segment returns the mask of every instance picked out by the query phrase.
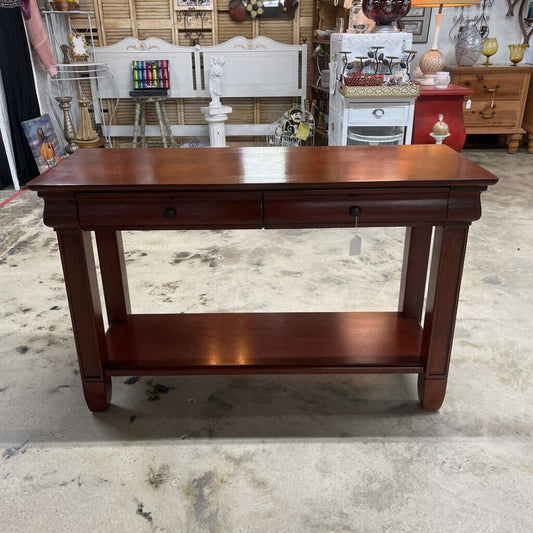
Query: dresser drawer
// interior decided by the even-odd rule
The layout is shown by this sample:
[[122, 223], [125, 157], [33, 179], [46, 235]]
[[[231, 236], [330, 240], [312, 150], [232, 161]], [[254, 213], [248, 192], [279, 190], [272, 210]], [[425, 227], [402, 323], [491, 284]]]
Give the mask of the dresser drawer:
[[526, 75], [519, 73], [514, 74], [505, 72], [505, 74], [499, 73], [479, 73], [463, 74], [453, 77], [453, 83], [459, 85], [472, 89], [474, 93], [470, 98], [474, 100], [479, 98], [483, 99], [492, 98], [492, 93], [491, 89], [496, 89], [495, 96], [495, 100], [521, 100], [523, 94], [526, 89], [525, 81]]
[[467, 109], [465, 104], [463, 107], [464, 119], [466, 128], [471, 127], [484, 127], [488, 128], [505, 127], [521, 127], [521, 108], [518, 102], [504, 101], [500, 101], [496, 100], [494, 107], [491, 108], [491, 100], [472, 100], [470, 109]]
[[81, 194], [76, 195], [79, 222], [81, 227], [85, 229], [101, 228], [107, 225], [121, 229], [154, 228], [248, 228], [261, 227], [261, 193], [236, 192], [202, 193], [190, 193], [151, 193], [135, 195], [131, 193]]
[[264, 220], [265, 228], [310, 226], [319, 227], [337, 227], [354, 226], [354, 216], [349, 212], [352, 205], [362, 209], [358, 218], [358, 224], [387, 225], [401, 225], [425, 221], [437, 222], [446, 220], [449, 188], [436, 188], [430, 192], [419, 189], [375, 190], [345, 190], [325, 194], [319, 191], [293, 192], [269, 192], [264, 194]]
[[364, 125], [369, 126], [392, 125], [406, 125], [409, 120], [409, 105], [405, 105], [397, 103], [377, 103], [373, 104], [366, 104], [350, 103], [348, 107], [348, 121], [349, 125]]

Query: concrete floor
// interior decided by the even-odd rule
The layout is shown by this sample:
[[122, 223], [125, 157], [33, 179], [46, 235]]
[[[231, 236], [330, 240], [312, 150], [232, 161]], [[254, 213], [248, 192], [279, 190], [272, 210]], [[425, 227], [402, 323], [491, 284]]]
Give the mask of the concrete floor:
[[[533, 253], [533, 155], [495, 150], [464, 152], [502, 179], [482, 196], [483, 217], [472, 225], [464, 273], [447, 397], [439, 413], [424, 413], [416, 402], [416, 376], [277, 376], [114, 379], [112, 405], [106, 413], [91, 414], [83, 401], [54, 231], [41, 224], [41, 200], [28, 191], [0, 209], [0, 531], [138, 532], [533, 532]], [[359, 310], [395, 309], [399, 283], [403, 229], [362, 229], [363, 253], [359, 258], [347, 256], [352, 230], [174, 232], [124, 233], [134, 311]], [[0, 191], [0, 201], [11, 193]]]

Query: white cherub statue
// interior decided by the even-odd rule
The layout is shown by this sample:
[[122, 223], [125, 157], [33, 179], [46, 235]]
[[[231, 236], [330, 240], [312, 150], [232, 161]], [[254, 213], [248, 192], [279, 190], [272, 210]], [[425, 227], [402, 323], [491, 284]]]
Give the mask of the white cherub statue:
[[222, 68], [225, 63], [224, 57], [220, 56], [215, 56], [210, 58], [210, 69], [209, 86], [209, 90], [211, 97], [211, 101], [208, 107], [220, 107], [221, 105], [220, 98], [222, 94], [221, 87], [221, 78], [223, 75], [223, 70]]

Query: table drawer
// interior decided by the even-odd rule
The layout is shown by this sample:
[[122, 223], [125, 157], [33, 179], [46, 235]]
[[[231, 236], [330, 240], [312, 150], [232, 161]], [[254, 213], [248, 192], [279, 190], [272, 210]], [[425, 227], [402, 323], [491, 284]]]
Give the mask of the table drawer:
[[296, 191], [264, 193], [264, 220], [265, 228], [286, 227], [342, 227], [354, 225], [354, 216], [349, 213], [352, 206], [358, 206], [361, 210], [357, 223], [363, 225], [404, 225], [408, 223], [445, 221], [447, 217], [449, 188], [437, 188], [430, 191], [418, 189], [378, 190], [353, 191], [345, 190], [326, 194], [320, 191], [294, 192]]
[[88, 193], [76, 195], [80, 227], [87, 229], [112, 226], [118, 229], [154, 228], [246, 228], [261, 227], [261, 193], [251, 192], [238, 192], [202, 193], [190, 192], [192, 193], [149, 193], [145, 194], [121, 193], [92, 194]]
[[465, 127], [484, 127], [488, 128], [503, 127], [521, 127], [521, 108], [519, 102], [500, 101], [496, 101], [491, 108], [491, 100], [472, 100], [470, 109], [466, 109], [466, 104], [463, 106]]
[[389, 125], [404, 125], [408, 123], [409, 119], [409, 105], [394, 103], [377, 103], [373, 104], [366, 104], [350, 103], [348, 109], [348, 121], [349, 125], [355, 124], [368, 126]]
[[496, 90], [495, 96], [496, 100], [503, 99], [518, 100], [519, 102], [526, 87], [525, 83], [526, 77], [524, 73], [512, 73], [506, 72], [505, 74], [499, 73], [475, 73], [458, 75], [453, 77], [453, 83], [459, 85], [472, 89], [474, 93], [470, 98], [475, 99], [480, 98], [485, 99], [493, 96], [491, 90]]

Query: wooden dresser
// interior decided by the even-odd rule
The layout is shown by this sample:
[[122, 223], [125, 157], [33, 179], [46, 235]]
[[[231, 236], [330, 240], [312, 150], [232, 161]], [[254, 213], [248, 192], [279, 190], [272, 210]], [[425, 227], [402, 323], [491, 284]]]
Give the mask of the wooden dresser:
[[451, 83], [472, 89], [474, 93], [465, 99], [463, 106], [464, 119], [467, 134], [507, 134], [508, 153], [515, 153], [524, 133], [533, 134], [531, 125], [524, 129], [523, 119], [529, 88], [533, 65], [498, 65], [486, 66], [481, 65], [469, 67], [447, 67], [451, 74]]
[[533, 153], [533, 75], [531, 75], [529, 90], [522, 124], [523, 128], [527, 131], [528, 141], [528, 153]]

